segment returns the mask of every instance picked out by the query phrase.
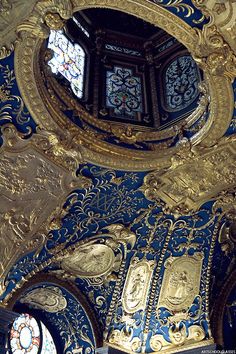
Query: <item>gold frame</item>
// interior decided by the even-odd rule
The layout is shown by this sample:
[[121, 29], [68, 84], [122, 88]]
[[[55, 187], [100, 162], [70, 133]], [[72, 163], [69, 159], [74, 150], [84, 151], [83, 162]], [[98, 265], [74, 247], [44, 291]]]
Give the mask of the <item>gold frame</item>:
[[[73, 135], [72, 147], [81, 146], [85, 160], [105, 167], [125, 170], [142, 171], [162, 168], [169, 165], [171, 157], [178, 151], [178, 147], [157, 151], [147, 152], [132, 150], [112, 145], [101, 140], [95, 139], [88, 133], [83, 132], [69, 120], [62, 126], [48, 111], [49, 101], [42, 101], [41, 93], [42, 89], [41, 76], [37, 62], [43, 38], [47, 38], [50, 28], [59, 28], [59, 25], [63, 26], [63, 20], [71, 17], [73, 12], [92, 7], [108, 8], [123, 11], [143, 19], [163, 29], [187, 47], [190, 52], [197, 61], [204, 72], [205, 80], [208, 84], [211, 100], [209, 117], [202, 129], [191, 138], [192, 145], [212, 146], [224, 135], [230, 123], [233, 112], [233, 93], [231, 81], [235, 75], [234, 69], [230, 65], [233, 59], [229, 47], [225, 42], [223, 48], [224, 52], [219, 55], [219, 48], [214, 47], [207, 35], [212, 29], [206, 26], [204, 31], [196, 30], [161, 6], [145, 0], [120, 0], [116, 3], [112, 0], [76, 0], [72, 2], [68, 0], [56, 0], [37, 3], [30, 17], [18, 27], [21, 37], [15, 47], [15, 69], [17, 81], [23, 98], [29, 111], [36, 122], [45, 129], [52, 131], [61, 136], [63, 140], [70, 141]], [[218, 62], [215, 57], [217, 54], [219, 58]], [[48, 16], [50, 12], [52, 16]]]

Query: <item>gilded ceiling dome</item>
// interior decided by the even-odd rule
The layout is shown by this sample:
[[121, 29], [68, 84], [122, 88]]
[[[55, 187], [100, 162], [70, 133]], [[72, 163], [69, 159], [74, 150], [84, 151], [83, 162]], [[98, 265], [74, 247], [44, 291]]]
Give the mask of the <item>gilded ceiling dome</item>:
[[236, 156], [235, 133], [236, 51], [235, 38], [236, 2], [228, 0], [72, 0], [0, 0], [0, 194], [0, 352], [46, 354], [145, 353], [208, 352], [220, 349], [235, 351], [236, 307], [236, 287], [235, 164]]

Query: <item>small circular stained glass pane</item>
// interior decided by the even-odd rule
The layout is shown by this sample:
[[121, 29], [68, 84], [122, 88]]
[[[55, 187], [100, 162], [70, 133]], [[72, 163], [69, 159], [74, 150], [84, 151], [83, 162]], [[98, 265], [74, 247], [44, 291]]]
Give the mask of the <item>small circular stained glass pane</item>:
[[11, 330], [10, 337], [10, 342], [11, 352], [14, 354], [38, 354], [41, 340], [40, 335], [40, 331], [39, 326], [37, 322], [33, 317], [28, 314], [21, 314], [14, 322]]

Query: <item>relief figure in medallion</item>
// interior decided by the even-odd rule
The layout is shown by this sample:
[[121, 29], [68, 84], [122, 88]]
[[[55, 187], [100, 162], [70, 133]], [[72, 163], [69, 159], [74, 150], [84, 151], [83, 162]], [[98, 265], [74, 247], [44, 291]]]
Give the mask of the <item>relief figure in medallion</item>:
[[177, 271], [173, 273], [170, 277], [168, 291], [168, 299], [171, 303], [175, 304], [179, 304], [185, 301], [189, 293], [192, 289], [191, 282], [191, 280], [187, 272], [188, 271], [182, 270], [184, 271]]
[[127, 301], [129, 302], [129, 306], [132, 307], [133, 307], [137, 306], [140, 301], [142, 300], [143, 290], [145, 282], [146, 277], [145, 276], [145, 269], [141, 268], [143, 267], [138, 267], [133, 273], [127, 291]]
[[62, 268], [72, 274], [79, 276], [84, 276], [89, 277], [100, 276], [109, 271], [113, 265], [115, 257], [113, 251], [105, 245], [99, 244], [86, 246], [80, 249], [75, 251], [68, 257], [63, 260], [61, 264]]

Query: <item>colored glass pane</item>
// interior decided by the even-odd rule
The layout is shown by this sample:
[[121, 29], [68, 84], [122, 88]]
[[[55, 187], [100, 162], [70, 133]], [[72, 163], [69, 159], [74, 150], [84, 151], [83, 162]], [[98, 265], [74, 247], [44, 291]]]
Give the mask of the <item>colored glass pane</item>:
[[39, 354], [40, 338], [40, 330], [37, 321], [33, 317], [28, 314], [21, 314], [14, 322], [11, 330], [10, 337], [10, 342], [11, 352], [14, 354]]
[[57, 354], [56, 348], [52, 337], [50, 333], [43, 323], [41, 323], [42, 329], [42, 347], [41, 354]]
[[78, 44], [72, 44], [62, 32], [63, 31], [54, 31], [52, 30], [50, 34], [48, 44], [48, 48], [52, 49], [54, 53], [53, 57], [48, 63], [51, 68], [52, 72], [56, 74], [60, 73], [71, 83], [71, 87], [75, 95], [79, 98], [83, 97], [84, 76], [85, 60], [85, 53], [82, 47]]
[[124, 67], [114, 67], [113, 71], [107, 71], [106, 76], [106, 106], [112, 108], [115, 116], [124, 117], [135, 119], [137, 112], [142, 112], [142, 97], [141, 82], [141, 78], [137, 76], [134, 76], [132, 70]]
[[184, 55], [173, 60], [167, 68], [165, 72], [164, 78], [165, 96], [165, 106], [166, 110], [171, 111], [179, 111], [189, 106], [197, 97], [199, 93], [198, 88], [198, 84], [200, 80], [198, 70], [196, 64], [192, 58], [188, 55]]

